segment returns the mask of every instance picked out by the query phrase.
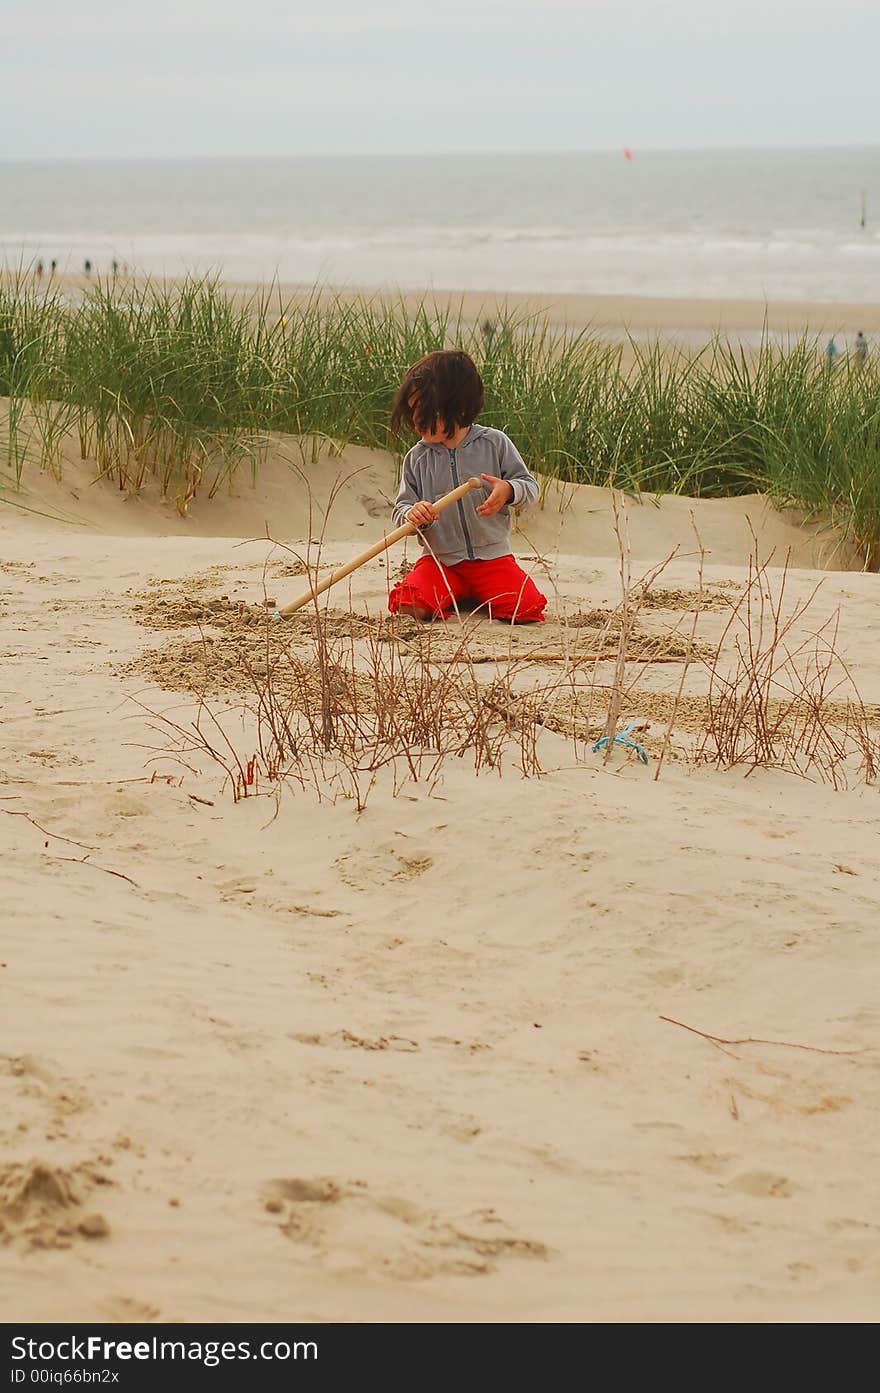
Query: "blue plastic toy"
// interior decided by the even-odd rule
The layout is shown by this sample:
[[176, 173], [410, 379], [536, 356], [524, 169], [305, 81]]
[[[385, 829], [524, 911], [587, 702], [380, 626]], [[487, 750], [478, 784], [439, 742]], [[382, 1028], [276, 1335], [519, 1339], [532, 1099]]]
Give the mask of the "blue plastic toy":
[[612, 737], [604, 736], [597, 740], [592, 747], [593, 752], [597, 752], [604, 748], [609, 742], [621, 744], [635, 750], [638, 757], [644, 765], [648, 764], [648, 755], [642, 745], [629, 737], [640, 723], [637, 719], [632, 721], [621, 731]]

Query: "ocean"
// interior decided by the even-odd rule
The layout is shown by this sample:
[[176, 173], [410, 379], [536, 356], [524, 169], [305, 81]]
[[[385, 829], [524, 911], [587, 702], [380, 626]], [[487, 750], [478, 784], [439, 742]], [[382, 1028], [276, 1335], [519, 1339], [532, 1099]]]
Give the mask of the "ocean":
[[880, 147], [817, 150], [571, 153], [106, 162], [0, 162], [0, 261], [12, 267], [56, 260], [61, 270], [81, 270], [87, 257], [96, 273], [107, 272], [113, 259], [142, 274], [214, 273], [233, 281], [269, 280], [354, 286], [751, 299], [880, 302]]

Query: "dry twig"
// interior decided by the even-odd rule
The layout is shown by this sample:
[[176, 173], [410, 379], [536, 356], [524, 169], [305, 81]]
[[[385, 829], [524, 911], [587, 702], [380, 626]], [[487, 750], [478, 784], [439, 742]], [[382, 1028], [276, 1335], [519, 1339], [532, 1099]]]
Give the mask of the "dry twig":
[[28, 814], [24, 812], [20, 811], [5, 809], [0, 809], [0, 811], [15, 817], [22, 817], [46, 836], [81, 848], [88, 852], [94, 849], [88, 845], [52, 832], [45, 828]]
[[88, 866], [108, 874], [125, 880], [135, 888], [140, 888], [138, 884], [132, 878], [125, 874], [103, 866], [90, 860], [88, 856], [81, 858], [66, 857], [61, 856], [54, 858], [60, 861], [69, 862]]
[[824, 1054], [842, 1056], [851, 1056], [865, 1052], [864, 1049], [854, 1050], [838, 1050], [784, 1041], [765, 1039], [758, 1037], [746, 1037], [734, 1039], [728, 1039], [703, 1031], [672, 1018], [662, 1014], [657, 1018], [676, 1025], [716, 1044], [726, 1046], [735, 1046], [747, 1044], [760, 1044], [797, 1049]]

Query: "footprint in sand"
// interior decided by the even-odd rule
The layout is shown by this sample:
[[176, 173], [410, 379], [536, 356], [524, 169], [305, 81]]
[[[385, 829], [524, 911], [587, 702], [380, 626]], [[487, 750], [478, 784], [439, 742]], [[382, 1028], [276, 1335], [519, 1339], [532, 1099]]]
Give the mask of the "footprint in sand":
[[160, 1314], [159, 1308], [148, 1303], [140, 1301], [135, 1298], [122, 1296], [110, 1298], [104, 1305], [108, 1319], [119, 1322], [149, 1322], [157, 1320]]
[[383, 500], [378, 500], [367, 495], [360, 495], [358, 501], [371, 519], [386, 519], [390, 504]]
[[153, 811], [151, 804], [144, 798], [125, 792], [121, 793], [117, 791], [108, 802], [111, 813], [118, 817], [125, 818], [130, 818], [146, 816]]
[[708, 1152], [695, 1152], [676, 1155], [676, 1159], [682, 1161], [697, 1168], [709, 1174], [721, 1174], [731, 1159], [730, 1154], [707, 1151]]
[[797, 1188], [788, 1178], [768, 1171], [757, 1170], [743, 1173], [727, 1182], [726, 1188], [758, 1197], [775, 1198], [786, 1198], [791, 1196]]
[[295, 1040], [299, 1043], [316, 1046], [333, 1046], [349, 1048], [358, 1048], [370, 1051], [380, 1051], [389, 1050], [401, 1052], [417, 1052], [420, 1047], [417, 1041], [394, 1034], [371, 1037], [358, 1035], [346, 1029], [330, 1033], [288, 1032], [288, 1038]]
[[367, 852], [346, 854], [337, 858], [334, 864], [342, 880], [354, 888], [361, 889], [373, 886], [384, 887], [391, 881], [410, 881], [418, 878], [433, 866], [433, 857], [414, 848], [408, 848], [403, 853], [395, 843], [384, 843]]
[[276, 1179], [267, 1182], [260, 1193], [265, 1211], [276, 1219], [281, 1234], [302, 1250], [301, 1263], [338, 1272], [382, 1275], [395, 1280], [424, 1280], [440, 1274], [480, 1275], [493, 1272], [498, 1262], [508, 1258], [547, 1259], [550, 1252], [543, 1243], [518, 1235], [489, 1207], [461, 1215], [444, 1215], [400, 1197], [373, 1194], [364, 1181], [342, 1182], [329, 1177]]
[[263, 1042], [262, 1036], [256, 1032], [243, 1030], [234, 1023], [215, 1016], [207, 1016], [207, 1020], [213, 1027], [218, 1037], [225, 1046], [236, 1053], [245, 1052], [259, 1047]]
[[91, 1106], [91, 1101], [86, 1091], [71, 1081], [53, 1061], [28, 1054], [18, 1056], [0, 1056], [0, 1081], [4, 1074], [8, 1082], [6, 1086], [20, 1098], [27, 1098], [40, 1105], [49, 1112], [52, 1122], [57, 1123], [86, 1110]]

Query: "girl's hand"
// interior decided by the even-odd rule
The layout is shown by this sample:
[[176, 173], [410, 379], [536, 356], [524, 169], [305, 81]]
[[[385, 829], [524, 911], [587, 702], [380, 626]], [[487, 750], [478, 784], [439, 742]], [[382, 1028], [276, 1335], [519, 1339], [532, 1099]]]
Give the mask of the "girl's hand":
[[418, 501], [409, 510], [406, 516], [407, 522], [412, 523], [419, 527], [428, 526], [439, 517], [439, 513], [432, 503], [425, 501]]
[[483, 516], [491, 516], [513, 501], [514, 495], [513, 484], [498, 477], [484, 473], [480, 476], [488, 484], [492, 485], [491, 491], [483, 503], [476, 508], [476, 512]]

